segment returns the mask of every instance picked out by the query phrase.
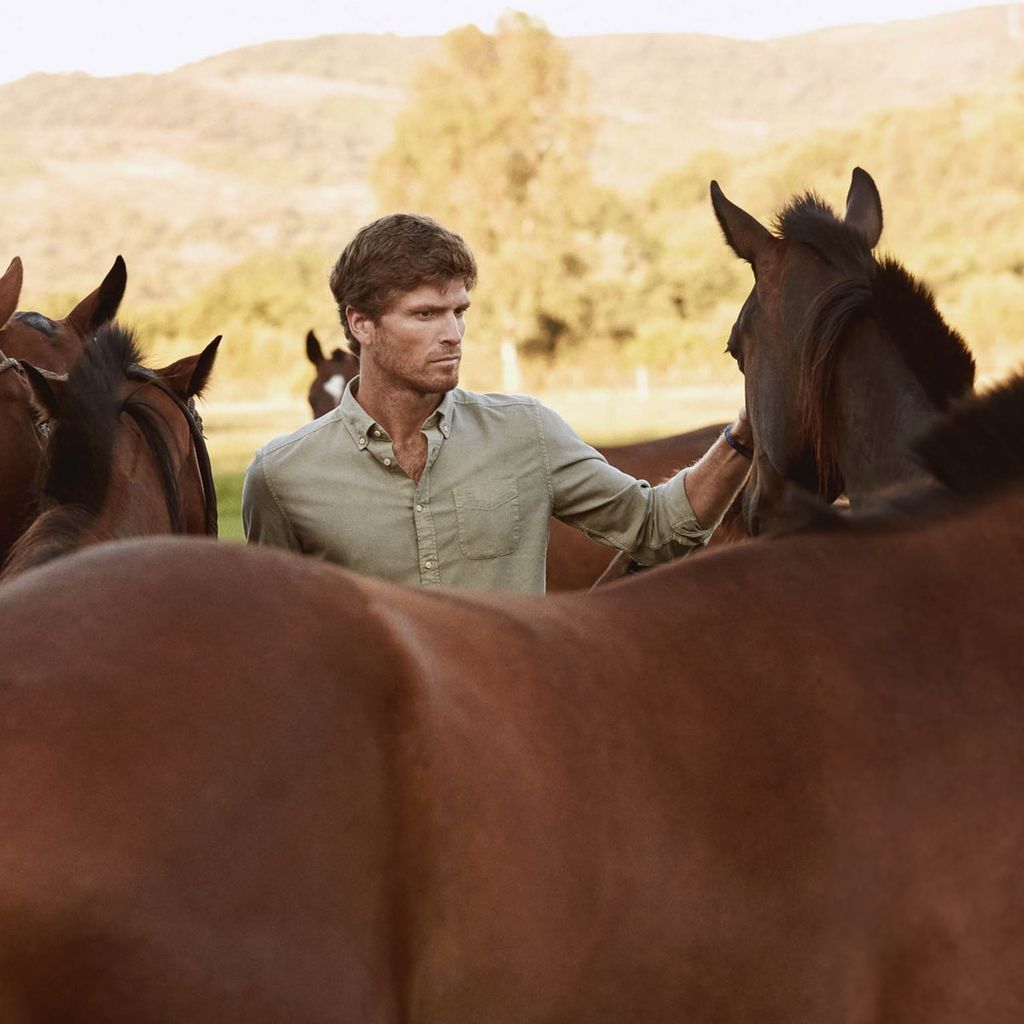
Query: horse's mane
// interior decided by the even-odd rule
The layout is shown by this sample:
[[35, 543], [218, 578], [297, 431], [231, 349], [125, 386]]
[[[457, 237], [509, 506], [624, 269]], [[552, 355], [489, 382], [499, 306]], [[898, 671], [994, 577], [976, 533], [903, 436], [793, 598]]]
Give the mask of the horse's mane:
[[41, 468], [41, 509], [58, 505], [76, 505], [97, 515], [101, 509], [110, 485], [112, 456], [122, 404], [121, 388], [129, 367], [142, 361], [142, 356], [132, 332], [113, 323], [100, 327], [70, 371], [60, 403], [60, 407]]
[[1024, 434], [1024, 370], [985, 392], [958, 399], [912, 446], [920, 462], [941, 486], [923, 486], [895, 496], [855, 515], [844, 514], [794, 486], [787, 490], [787, 514], [776, 534], [841, 531], [873, 532], [904, 528], [937, 516], [955, 515], [969, 501], [1011, 488], [1024, 486], [1024, 451], [1019, 440]]
[[[13, 547], [3, 571], [11, 574], [51, 560], [77, 544], [99, 517], [110, 489], [114, 447], [122, 412], [135, 421], [153, 454], [162, 481], [173, 532], [185, 532], [182, 501], [172, 454], [165, 439], [160, 415], [133, 394], [121, 398], [125, 378], [149, 381], [169, 392], [160, 377], [143, 366], [143, 357], [133, 331], [111, 321], [98, 329], [71, 370], [61, 396], [59, 412], [40, 467], [36, 521]], [[206, 450], [197, 427], [190, 422], [208, 498], [207, 521], [216, 533], [216, 508]]]
[[896, 348], [937, 411], [944, 411], [951, 402], [969, 393], [975, 380], [975, 361], [962, 337], [944, 321], [928, 288], [891, 257], [875, 258], [866, 239], [857, 228], [838, 218], [832, 208], [811, 192], [791, 201], [776, 218], [776, 233], [782, 238], [807, 244], [844, 275], [818, 297], [809, 309], [796, 340], [804, 360], [800, 384], [805, 432], [813, 443], [821, 489], [824, 493], [839, 477], [836, 453], [828, 440], [836, 436], [829, 423], [835, 369], [841, 341], [853, 323], [871, 316]]
[[1024, 436], [1024, 371], [1020, 371], [1007, 380], [983, 393], [966, 397], [956, 402], [945, 416], [914, 444], [915, 451], [929, 472], [948, 489], [962, 496], [980, 496], [1011, 485], [1024, 483], [1024, 451], [1021, 441]]

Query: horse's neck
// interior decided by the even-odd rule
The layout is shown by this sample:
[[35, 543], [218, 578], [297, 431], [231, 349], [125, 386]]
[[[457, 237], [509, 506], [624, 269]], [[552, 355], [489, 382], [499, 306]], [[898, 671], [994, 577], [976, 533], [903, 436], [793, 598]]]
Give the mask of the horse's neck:
[[834, 391], [837, 458], [851, 505], [857, 507], [884, 493], [928, 478], [913, 454], [911, 443], [930, 423], [937, 411], [921, 385], [891, 341], [880, 334], [873, 323], [866, 322], [848, 333], [839, 357]]

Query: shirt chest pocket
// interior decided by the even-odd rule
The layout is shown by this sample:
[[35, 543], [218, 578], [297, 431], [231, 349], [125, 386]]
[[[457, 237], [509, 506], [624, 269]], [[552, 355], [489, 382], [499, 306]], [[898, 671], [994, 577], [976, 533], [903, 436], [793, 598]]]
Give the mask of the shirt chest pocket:
[[516, 549], [520, 538], [520, 503], [516, 479], [504, 478], [482, 487], [470, 485], [453, 488], [453, 493], [457, 519], [459, 543], [463, 555], [470, 559], [489, 559], [509, 554]]

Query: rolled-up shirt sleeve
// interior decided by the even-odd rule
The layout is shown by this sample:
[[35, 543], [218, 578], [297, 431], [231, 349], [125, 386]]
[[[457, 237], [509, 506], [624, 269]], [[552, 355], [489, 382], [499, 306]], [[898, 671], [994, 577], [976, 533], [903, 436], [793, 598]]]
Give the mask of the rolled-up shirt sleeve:
[[266, 477], [262, 451], [258, 451], [245, 476], [242, 493], [242, 521], [246, 538], [249, 543], [273, 546], [294, 551], [302, 551], [301, 543]]
[[653, 564], [679, 557], [707, 543], [717, 523], [706, 529], [698, 523], [686, 493], [685, 484], [687, 469], [682, 469], [667, 481], [656, 485], [635, 478], [610, 465], [602, 454], [582, 440], [558, 414], [542, 405], [538, 405], [551, 489], [553, 515], [604, 545], [624, 551], [641, 564]]

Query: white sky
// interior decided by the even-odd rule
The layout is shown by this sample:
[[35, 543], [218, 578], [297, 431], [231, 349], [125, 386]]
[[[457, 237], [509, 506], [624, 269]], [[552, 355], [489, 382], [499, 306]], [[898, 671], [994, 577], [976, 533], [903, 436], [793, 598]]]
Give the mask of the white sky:
[[14, 80], [32, 72], [82, 70], [99, 75], [165, 71], [194, 60], [258, 42], [338, 33], [393, 32], [402, 35], [437, 35], [470, 22], [489, 32], [502, 11], [510, 8], [525, 11], [540, 18], [558, 36], [635, 32], [692, 32], [755, 39], [789, 35], [835, 25], [919, 18], [937, 13], [984, 5], [982, 0], [678, 0], [460, 0], [249, 0], [159, 0], [10, 0], [0, 21], [0, 82]]

